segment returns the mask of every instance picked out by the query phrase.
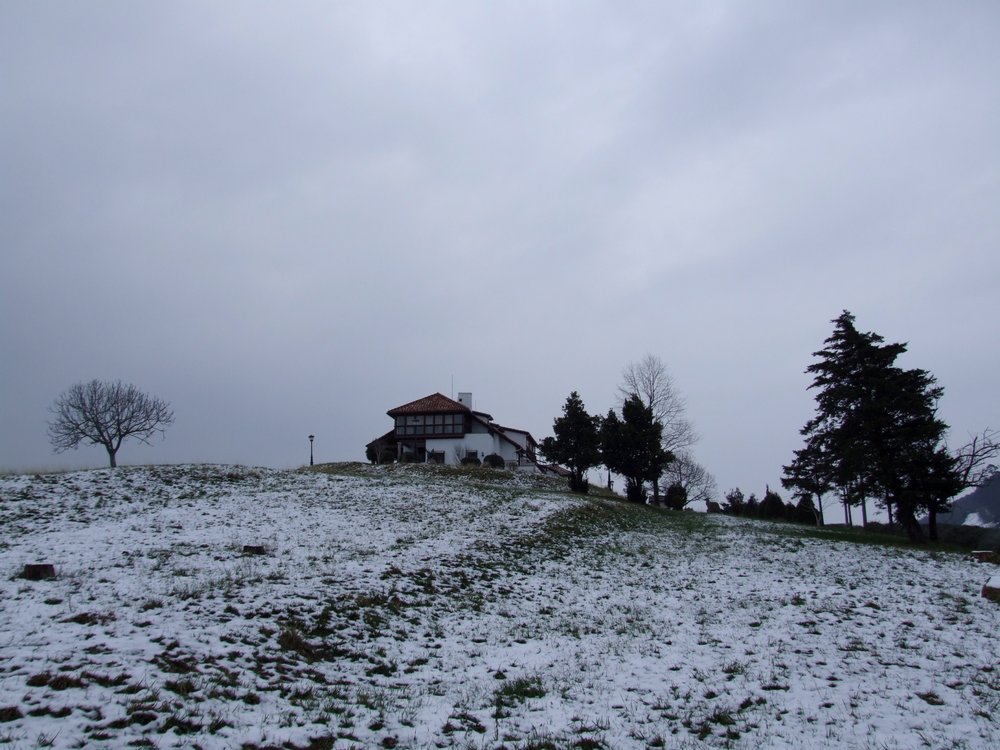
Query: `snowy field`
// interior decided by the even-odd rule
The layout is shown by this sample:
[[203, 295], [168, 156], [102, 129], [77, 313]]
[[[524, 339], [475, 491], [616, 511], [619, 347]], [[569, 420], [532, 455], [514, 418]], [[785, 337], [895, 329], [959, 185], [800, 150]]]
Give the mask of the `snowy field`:
[[[605, 500], [572, 498], [559, 484], [501, 473], [342, 465], [326, 473], [210, 466], [136, 468], [0, 478], [0, 747], [295, 748], [367, 747], [672, 748], [998, 748], [1000, 740], [1000, 606], [978, 596], [994, 568], [965, 556], [829, 540], [803, 529], [700, 514], [663, 512]], [[58, 572], [53, 580], [31, 581], [19, 576], [27, 563], [52, 563]]]

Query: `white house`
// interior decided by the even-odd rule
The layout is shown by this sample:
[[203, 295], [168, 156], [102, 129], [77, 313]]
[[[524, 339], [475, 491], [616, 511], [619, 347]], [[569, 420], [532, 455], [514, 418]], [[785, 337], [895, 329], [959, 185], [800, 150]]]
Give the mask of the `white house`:
[[497, 425], [490, 414], [472, 410], [472, 393], [459, 393], [458, 401], [436, 393], [389, 410], [386, 414], [394, 420], [393, 428], [384, 435], [368, 444], [368, 454], [379, 460], [393, 459], [411, 462], [431, 462], [456, 465], [466, 458], [475, 458], [481, 461], [490, 454], [500, 455], [507, 467], [533, 471], [541, 471], [537, 463], [537, 443], [529, 431]]

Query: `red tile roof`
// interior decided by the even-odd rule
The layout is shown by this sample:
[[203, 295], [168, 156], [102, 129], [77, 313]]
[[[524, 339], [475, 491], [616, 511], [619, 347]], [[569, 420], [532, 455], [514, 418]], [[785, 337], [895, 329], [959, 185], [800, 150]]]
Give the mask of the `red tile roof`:
[[466, 412], [471, 411], [468, 407], [439, 393], [431, 395], [391, 409], [386, 413], [392, 417], [410, 414], [445, 413]]

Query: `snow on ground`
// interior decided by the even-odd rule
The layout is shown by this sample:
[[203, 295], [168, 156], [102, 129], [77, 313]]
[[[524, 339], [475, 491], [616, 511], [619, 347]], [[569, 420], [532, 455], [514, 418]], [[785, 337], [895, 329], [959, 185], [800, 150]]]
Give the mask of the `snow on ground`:
[[[571, 497], [559, 484], [498, 472], [344, 465], [323, 473], [213, 466], [157, 467], [0, 478], [0, 748], [73, 747], [327, 748], [332, 747], [477, 747], [990, 748], [1000, 746], [1000, 606], [978, 596], [992, 568], [958, 555], [829, 540], [805, 529], [714, 516], [662, 512], [613, 501]], [[27, 563], [54, 563], [56, 579], [31, 582], [19, 576]], [[245, 554], [244, 545], [263, 546], [265, 554]]]

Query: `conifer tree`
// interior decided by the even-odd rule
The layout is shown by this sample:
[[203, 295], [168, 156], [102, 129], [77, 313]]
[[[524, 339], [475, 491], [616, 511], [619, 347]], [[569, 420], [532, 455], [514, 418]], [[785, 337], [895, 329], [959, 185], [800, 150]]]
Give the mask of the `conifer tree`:
[[723, 512], [735, 516], [739, 516], [744, 513], [746, 506], [745, 498], [743, 492], [737, 487], [725, 493], [725, 503], [723, 507]]
[[664, 494], [664, 503], [666, 507], [675, 510], [682, 510], [688, 503], [688, 492], [682, 484], [676, 482], [669, 485]]
[[635, 502], [646, 502], [645, 483], [657, 481], [674, 456], [662, 447], [662, 425], [655, 419], [652, 409], [644, 403], [638, 395], [633, 395], [623, 403], [621, 419], [612, 409], [602, 421], [600, 435], [602, 461], [610, 470], [626, 477], [626, 498]]
[[[823, 510], [823, 495], [831, 490], [829, 479], [822, 474], [825, 465], [823, 461], [821, 440], [810, 436], [805, 447], [794, 452], [795, 456], [791, 464], [783, 467], [782, 486], [792, 492], [793, 496], [799, 500], [798, 508], [811, 508], [814, 512], [809, 521], [820, 526], [824, 525]], [[816, 505], [812, 502], [816, 498]]]
[[586, 494], [589, 489], [589, 484], [586, 479], [586, 472], [601, 462], [600, 446], [598, 433], [600, 418], [588, 414], [578, 393], [573, 390], [563, 406], [563, 416], [555, 419], [553, 425], [554, 437], [546, 437], [540, 444], [541, 451], [549, 460], [565, 465], [570, 471], [569, 484], [571, 491]]
[[900, 369], [894, 362], [907, 348], [905, 344], [884, 344], [881, 335], [859, 332], [854, 325], [854, 316], [845, 311], [835, 322], [834, 332], [825, 342], [825, 348], [813, 354], [820, 359], [806, 370], [815, 376], [810, 388], [816, 389], [817, 413], [801, 430], [807, 444], [785, 470], [785, 486], [821, 493], [827, 489], [837, 489], [846, 505], [861, 503], [864, 512], [866, 497], [885, 498], [896, 506], [898, 518], [913, 541], [922, 539], [922, 530], [916, 519], [917, 511], [938, 508], [955, 493], [958, 482], [954, 462], [948, 463], [942, 442], [948, 426], [936, 416], [937, 403], [943, 392], [931, 374], [919, 369]]
[[756, 510], [760, 518], [778, 520], [783, 519], [787, 516], [785, 503], [777, 492], [767, 487], [764, 496]]

